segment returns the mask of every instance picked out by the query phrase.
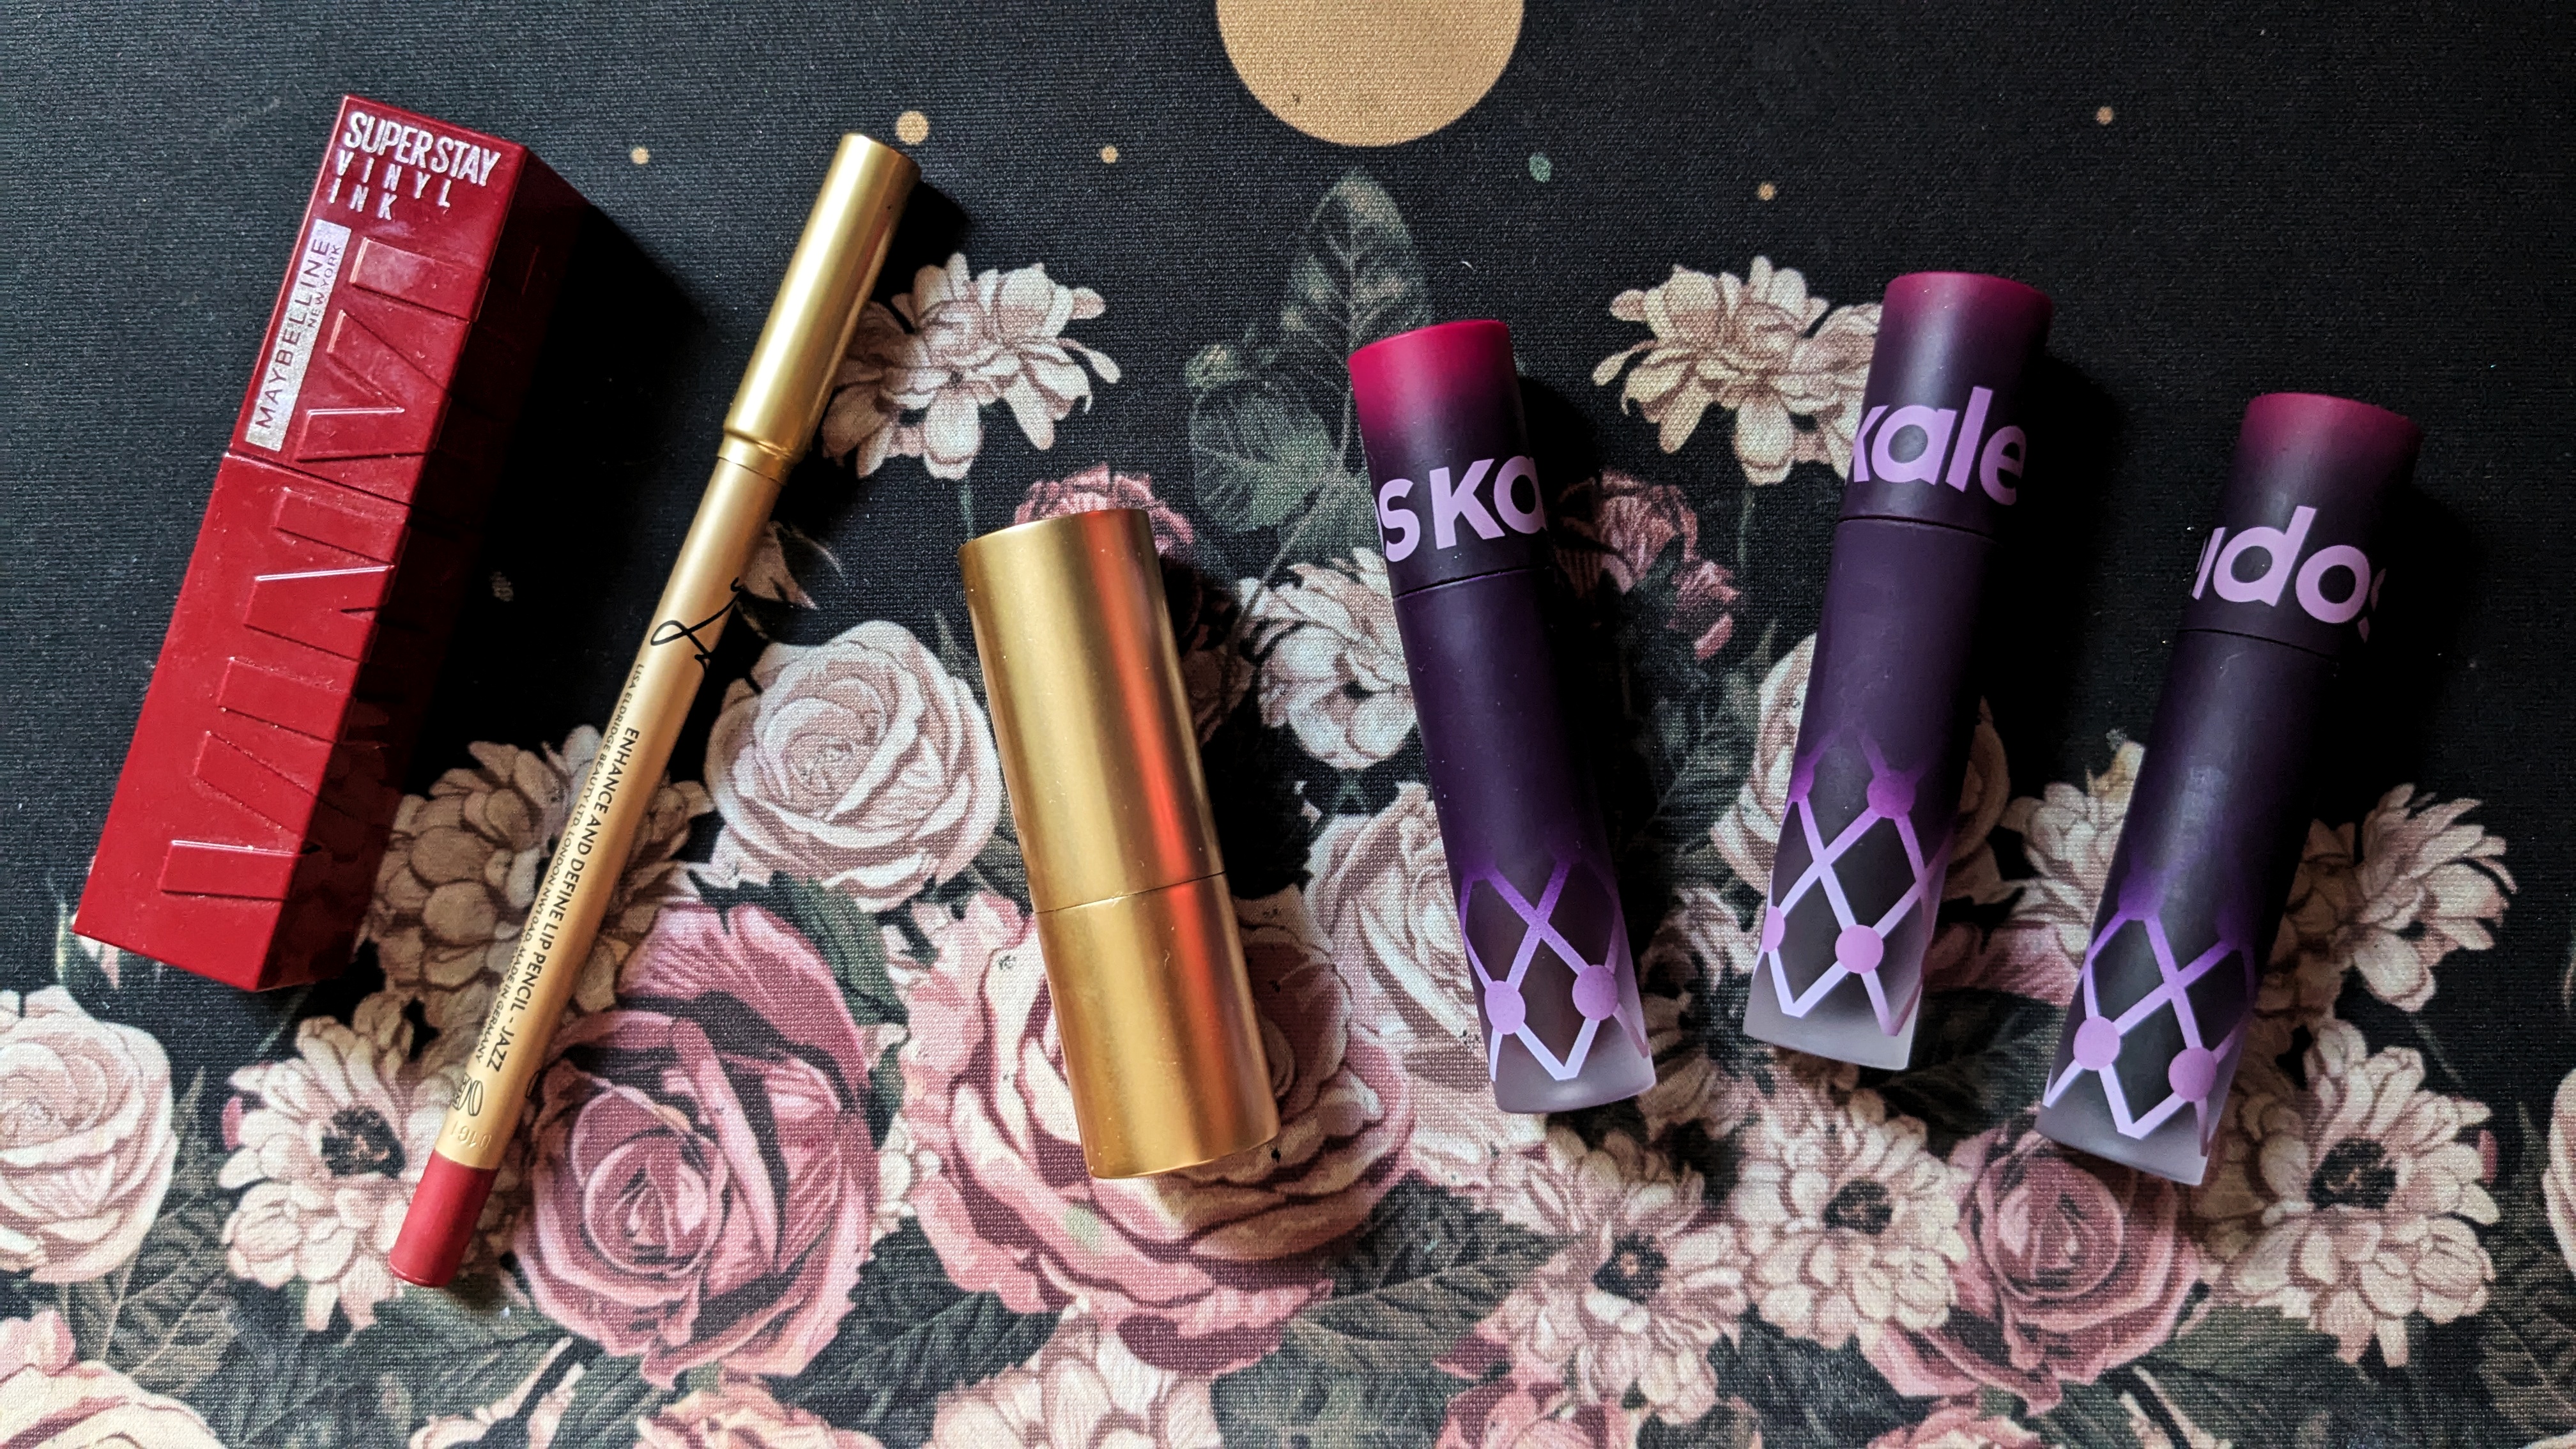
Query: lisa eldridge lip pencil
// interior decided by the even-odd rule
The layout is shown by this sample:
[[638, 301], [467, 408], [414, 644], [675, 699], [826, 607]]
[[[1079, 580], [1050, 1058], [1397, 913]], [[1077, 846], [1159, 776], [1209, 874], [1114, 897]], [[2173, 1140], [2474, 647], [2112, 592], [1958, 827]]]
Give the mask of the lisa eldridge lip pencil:
[[1544, 571], [1553, 565], [1507, 328], [1495, 321], [1458, 321], [1403, 333], [1358, 350], [1348, 364], [1392, 593], [1497, 1105], [1513, 1113], [1575, 1110], [1635, 1096], [1656, 1081], [1606, 831], [1565, 722], [1541, 606]]
[[2309, 814], [2310, 752], [2338, 659], [2366, 641], [2385, 577], [2367, 551], [2386, 503], [2411, 475], [2421, 433], [2408, 418], [2358, 402], [2307, 394], [2270, 394], [2249, 404], [2215, 528], [2200, 555], [2164, 685], [2036, 1124], [2050, 1139], [2187, 1184], [2200, 1183], [2245, 1042], [2245, 1026], [2297, 864]]
[[530, 914], [389, 1257], [392, 1272], [410, 1283], [443, 1287], [455, 1274], [573, 986], [731, 609], [744, 571], [785, 479], [812, 442], [831, 388], [919, 170], [907, 156], [860, 134], [843, 136], [727, 415], [716, 464], [648, 632], [609, 719], [599, 760], [572, 801], [564, 842], [547, 865]]
[[1854, 445], [1851, 476], [1837, 528], [1744, 1030], [1756, 1039], [1860, 1065], [1901, 1069], [1909, 1064], [1923, 983], [1923, 959], [1939, 907], [1976, 707], [1969, 676], [1970, 648], [1999, 534], [2018, 496], [2029, 447], [2018, 409], [2023, 375], [2042, 347], [2053, 308], [2046, 294], [2000, 277], [1918, 272], [1888, 285]]

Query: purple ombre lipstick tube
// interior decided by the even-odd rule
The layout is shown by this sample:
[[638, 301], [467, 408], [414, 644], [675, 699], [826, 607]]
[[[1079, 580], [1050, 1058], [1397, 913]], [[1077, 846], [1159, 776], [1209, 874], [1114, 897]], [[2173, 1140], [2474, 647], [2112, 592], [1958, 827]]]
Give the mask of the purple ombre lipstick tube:
[[1592, 1107], [1639, 1094], [1656, 1081], [1607, 834], [1565, 720], [1541, 604], [1544, 572], [1554, 565], [1506, 327], [1495, 321], [1458, 321], [1399, 334], [1354, 352], [1348, 363], [1388, 573], [1497, 1104], [1505, 1111], [1539, 1113]]
[[2363, 403], [2309, 394], [2267, 394], [2249, 404], [2216, 527], [2200, 553], [2160, 699], [2036, 1124], [2053, 1140], [2190, 1185], [2201, 1182], [2246, 1038], [2247, 1022], [2307, 831], [2312, 746], [2338, 659], [2367, 639], [2384, 578], [2368, 550], [2385, 505], [2411, 474], [2421, 434], [2409, 419]]
[[2053, 310], [2046, 294], [2000, 277], [1920, 272], [1896, 278], [1887, 288], [1830, 567], [1744, 1030], [1759, 1040], [1869, 1067], [1908, 1066], [1923, 987], [1923, 961], [1939, 908], [1976, 710], [1968, 663], [1998, 534], [2017, 498], [2029, 447], [2018, 412], [2024, 375], [2040, 351]]

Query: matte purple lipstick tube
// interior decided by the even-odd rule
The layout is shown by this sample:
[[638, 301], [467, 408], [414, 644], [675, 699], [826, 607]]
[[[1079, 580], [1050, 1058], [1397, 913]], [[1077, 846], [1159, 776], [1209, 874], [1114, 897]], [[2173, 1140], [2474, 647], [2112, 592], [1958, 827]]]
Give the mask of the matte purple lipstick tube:
[[2249, 404], [2216, 528], [2202, 550], [2137, 779], [2036, 1125], [2053, 1140], [2187, 1184], [2200, 1183], [2245, 1042], [2246, 1024], [2310, 819], [2310, 749], [2339, 656], [2366, 641], [2384, 579], [2366, 551], [2385, 504], [2411, 474], [2421, 434], [2410, 420], [2367, 404], [2311, 394], [2270, 394]]
[[1459, 321], [1400, 334], [1356, 351], [1348, 362], [1388, 573], [1498, 1107], [1540, 1114], [1595, 1106], [1640, 1094], [1656, 1081], [1606, 830], [1565, 721], [1541, 605], [1543, 572], [1554, 565], [1506, 327], [1495, 321]]
[[1869, 1067], [1908, 1066], [1923, 986], [1923, 961], [1940, 904], [1975, 713], [1969, 657], [1999, 531], [2017, 497], [2029, 447], [2018, 412], [2023, 375], [2042, 347], [2053, 307], [2045, 293], [1996, 276], [1920, 272], [1896, 278], [1887, 288], [1830, 567], [1744, 1030], [1759, 1040]]

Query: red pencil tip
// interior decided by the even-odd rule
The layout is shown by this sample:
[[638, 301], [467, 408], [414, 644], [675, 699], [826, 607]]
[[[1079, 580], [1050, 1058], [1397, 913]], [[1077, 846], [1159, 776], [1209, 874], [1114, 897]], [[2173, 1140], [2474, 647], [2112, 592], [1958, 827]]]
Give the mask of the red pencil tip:
[[439, 1289], [451, 1281], [470, 1244], [496, 1174], [495, 1170], [471, 1168], [432, 1152], [388, 1260], [392, 1272], [407, 1283]]

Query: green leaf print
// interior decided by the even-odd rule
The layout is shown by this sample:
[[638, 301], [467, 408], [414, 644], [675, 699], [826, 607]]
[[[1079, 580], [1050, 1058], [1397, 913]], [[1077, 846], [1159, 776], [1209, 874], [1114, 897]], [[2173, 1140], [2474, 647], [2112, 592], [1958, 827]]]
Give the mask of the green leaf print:
[[2072, 1445], [2129, 1444], [2132, 1408], [2181, 1444], [2196, 1431], [2243, 1446], [2332, 1442], [2325, 1435], [2338, 1413], [2371, 1397], [2373, 1385], [2359, 1370], [2336, 1359], [2331, 1340], [2268, 1310], [2217, 1307], [2186, 1332], [2092, 1385], [2068, 1384], [2065, 1402], [2038, 1421], [2045, 1435]]
[[583, 1365], [572, 1396], [550, 1442], [549, 1449], [630, 1449], [639, 1442], [637, 1423], [653, 1414], [677, 1393], [658, 1389], [641, 1378], [636, 1359], [598, 1358]]
[[833, 1341], [797, 1379], [771, 1384], [782, 1400], [796, 1403], [839, 1426], [868, 1432], [893, 1449], [906, 1449], [927, 1439], [939, 1395], [955, 1386], [978, 1382], [1030, 1358], [1054, 1333], [1056, 1314], [1017, 1314], [993, 1294], [957, 1289], [918, 1224], [908, 1222], [878, 1244], [852, 1295], [855, 1305]]
[[222, 1233], [231, 1202], [217, 1184], [213, 1149], [195, 1128], [203, 1085], [202, 1072], [177, 1102], [174, 1116], [184, 1126], [171, 1183], [158, 1215], [133, 1258], [103, 1277], [63, 1287], [60, 1307], [84, 1358], [107, 1362], [154, 1392], [182, 1395], [214, 1372], [235, 1332], [228, 1309], [235, 1281], [226, 1270]]
[[1336, 1371], [1368, 1373], [1427, 1363], [1446, 1353], [1492, 1311], [1514, 1286], [1555, 1254], [1560, 1244], [1508, 1223], [1424, 1182], [1405, 1181], [1388, 1194], [1336, 1265], [1334, 1294], [1290, 1319], [1286, 1338], [1309, 1359]]
[[768, 883], [730, 887], [702, 887], [701, 898], [721, 912], [748, 904], [772, 911], [812, 943], [831, 967], [856, 1025], [902, 1024], [908, 1015], [888, 973], [888, 962], [877, 918], [855, 902], [812, 881], [780, 875]]
[[1353, 1374], [1316, 1363], [1293, 1345], [1245, 1369], [1216, 1380], [1211, 1397], [1226, 1445], [1284, 1449], [1408, 1449], [1432, 1443], [1441, 1430], [1448, 1400], [1468, 1384], [1464, 1379], [1427, 1367], [1373, 1374]]
[[412, 1419], [468, 1414], [513, 1394], [570, 1336], [556, 1323], [524, 1308], [501, 1310], [473, 1307], [452, 1293], [411, 1289], [377, 1307], [375, 1326], [342, 1340], [339, 1352], [353, 1381], [390, 1375], [406, 1387]]
[[1182, 370], [1194, 397], [1189, 426], [1198, 505], [1215, 522], [1236, 532], [1278, 529], [1278, 562], [1329, 559], [1377, 544], [1374, 514], [1351, 404], [1345, 361], [1360, 346], [1428, 323], [1432, 313], [1420, 258], [1393, 200], [1374, 180], [1354, 170], [1332, 186], [1310, 215], [1291, 260], [1276, 323], [1254, 327], [1242, 344], [1220, 343], [1202, 349]]
[[1370, 176], [1355, 170], [1345, 174], [1323, 198], [1309, 218], [1290, 266], [1279, 318], [1281, 364], [1314, 379], [1319, 396], [1340, 397], [1346, 390], [1345, 362], [1350, 353], [1372, 342], [1428, 324], [1432, 318], [1424, 272], [1413, 239], [1392, 198]]
[[1880, 1089], [1891, 1109], [1923, 1119], [1929, 1129], [1931, 1148], [1944, 1154], [1961, 1139], [1988, 1129], [2039, 1100], [2064, 1012], [2060, 1005], [2000, 991], [1970, 989], [1928, 993], [1914, 1056], [1921, 1066], [1890, 1076]]
[[2500, 1412], [2528, 1436], [2539, 1438], [2576, 1430], [2576, 1275], [2561, 1254], [2545, 1213], [2540, 1185], [2545, 1140], [2525, 1117], [2526, 1163], [2511, 1194], [2501, 1203], [2502, 1217], [2489, 1242], [2496, 1278], [2481, 1325], [2479, 1372]]
[[1911, 1411], [1854, 1344], [1835, 1351], [1782, 1333], [1761, 1319], [1747, 1315], [1736, 1342], [1720, 1339], [1708, 1354], [1721, 1386], [1744, 1400], [1761, 1418], [1763, 1443], [1776, 1449], [1841, 1449], [1865, 1443], [1908, 1419]]
[[1257, 383], [1242, 383], [1209, 393], [1193, 408], [1188, 424], [1200, 503], [1242, 529], [1273, 527], [1296, 516], [1320, 487], [1352, 484], [1341, 473], [1341, 451], [1324, 421], [1306, 407]]
[[1447, 1402], [1468, 1381], [1433, 1368], [1524, 1278], [1556, 1252], [1559, 1244], [1505, 1222], [1429, 1184], [1409, 1180], [1391, 1191], [1336, 1261], [1334, 1294], [1289, 1319], [1281, 1351], [1214, 1384], [1214, 1401], [1228, 1444], [1334, 1445], [1360, 1449], [1427, 1442], [1437, 1431]]
[[321, 1449], [400, 1442], [410, 1429], [409, 1396], [413, 1389], [394, 1374], [367, 1371], [339, 1349], [335, 1334], [305, 1332], [300, 1322], [300, 1298], [294, 1293], [248, 1292], [236, 1301], [232, 1316], [238, 1335], [227, 1345], [218, 1368], [185, 1396], [200, 1410], [218, 1440], [229, 1449]]

